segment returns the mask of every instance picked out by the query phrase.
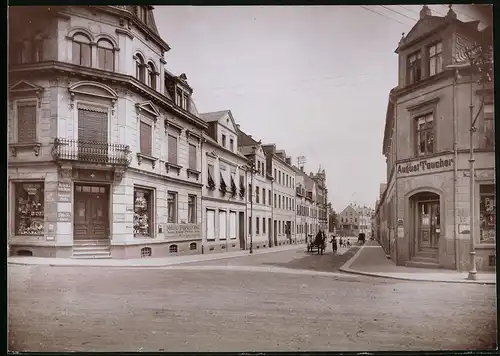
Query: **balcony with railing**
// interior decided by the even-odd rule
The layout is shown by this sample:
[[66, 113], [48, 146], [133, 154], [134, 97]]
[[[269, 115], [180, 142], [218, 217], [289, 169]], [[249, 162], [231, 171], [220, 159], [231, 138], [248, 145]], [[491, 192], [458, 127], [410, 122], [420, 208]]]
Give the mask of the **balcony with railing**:
[[129, 145], [117, 144], [112, 144], [105, 142], [78, 140], [66, 138], [56, 138], [54, 141], [54, 145], [52, 151], [52, 155], [56, 161], [72, 161], [91, 164], [118, 166], [128, 166], [131, 161], [130, 153], [131, 153]]

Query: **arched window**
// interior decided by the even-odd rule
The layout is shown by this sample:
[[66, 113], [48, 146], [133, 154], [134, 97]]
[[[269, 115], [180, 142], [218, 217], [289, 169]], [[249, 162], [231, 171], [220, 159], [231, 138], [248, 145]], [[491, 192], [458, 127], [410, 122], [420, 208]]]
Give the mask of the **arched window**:
[[114, 71], [114, 62], [115, 60], [114, 55], [115, 53], [113, 44], [109, 40], [105, 39], [100, 39], [97, 44], [97, 56], [98, 68], [109, 71]]
[[145, 82], [145, 68], [144, 61], [141, 55], [137, 53], [136, 58], [136, 79], [137, 79], [142, 82]]
[[154, 64], [152, 62], [148, 62], [147, 68], [148, 72], [148, 84], [152, 89], [156, 90], [156, 75], [157, 75]]
[[75, 64], [90, 67], [91, 65], [91, 43], [90, 39], [85, 35], [81, 33], [76, 33], [73, 37], [72, 56], [73, 60], [73, 64]]
[[196, 250], [197, 248], [197, 244], [195, 242], [191, 242], [189, 246], [190, 250]]

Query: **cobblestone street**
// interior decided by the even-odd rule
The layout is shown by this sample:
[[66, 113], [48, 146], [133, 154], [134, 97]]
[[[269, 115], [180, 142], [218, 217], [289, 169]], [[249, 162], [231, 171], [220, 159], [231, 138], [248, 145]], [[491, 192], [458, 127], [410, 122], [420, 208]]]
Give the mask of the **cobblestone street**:
[[495, 286], [397, 281], [388, 279], [348, 275], [334, 278], [322, 276], [285, 274], [276, 272], [231, 271], [230, 266], [245, 265], [245, 258], [264, 265], [274, 254], [277, 265], [296, 266], [300, 260], [311, 267], [310, 257], [326, 261], [334, 256], [328, 254], [321, 256], [308, 256], [304, 252], [290, 251], [218, 261], [222, 265], [228, 265], [228, 270], [211, 272], [209, 266], [191, 264], [190, 269], [132, 268], [9, 266], [9, 350], [17, 351], [253, 351], [335, 350], [339, 351], [384, 350], [476, 349], [494, 347], [496, 338], [496, 307]]

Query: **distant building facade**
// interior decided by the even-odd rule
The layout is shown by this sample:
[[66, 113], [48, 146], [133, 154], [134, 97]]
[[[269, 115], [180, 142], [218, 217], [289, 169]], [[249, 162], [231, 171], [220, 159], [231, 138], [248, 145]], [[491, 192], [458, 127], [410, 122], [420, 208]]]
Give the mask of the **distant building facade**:
[[[245, 235], [247, 202], [245, 192], [247, 169], [247, 159], [238, 151], [238, 133], [235, 121], [230, 110], [201, 114], [201, 118], [208, 124], [207, 131], [203, 135], [203, 159], [204, 185], [202, 189], [202, 221], [203, 253], [223, 252], [240, 249], [244, 249], [246, 245]], [[195, 150], [190, 146], [191, 151]]]
[[308, 241], [315, 236], [319, 228], [317, 215], [316, 190], [316, 182], [308, 175], [304, 172], [303, 167], [299, 168], [294, 167], [295, 173], [296, 195], [295, 206], [296, 214], [296, 233], [298, 241]]

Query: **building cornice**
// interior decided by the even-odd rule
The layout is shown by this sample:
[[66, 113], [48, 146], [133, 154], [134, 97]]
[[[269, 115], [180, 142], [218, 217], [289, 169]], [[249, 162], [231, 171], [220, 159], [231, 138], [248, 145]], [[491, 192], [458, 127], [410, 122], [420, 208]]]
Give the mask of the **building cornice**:
[[125, 18], [131, 22], [148, 36], [155, 40], [160, 47], [161, 47], [163, 51], [167, 52], [171, 49], [169, 45], [158, 35], [151, 30], [148, 26], [141, 21], [133, 14], [128, 10], [115, 7], [111, 6], [93, 6], [91, 7], [99, 9], [102, 11], [116, 15]]
[[127, 86], [137, 93], [145, 96], [150, 100], [160, 106], [168, 112], [175, 114], [180, 118], [203, 129], [208, 127], [205, 121], [186, 111], [176, 107], [174, 103], [164, 95], [159, 92], [152, 89], [132, 76], [120, 73], [106, 71], [95, 68], [84, 67], [70, 63], [55, 61], [40, 62], [42, 63], [25, 64], [9, 68], [9, 75], [31, 76], [49, 72], [63, 73], [68, 76], [72, 76], [88, 78], [94, 80], [108, 82], [114, 84], [118, 83]]

